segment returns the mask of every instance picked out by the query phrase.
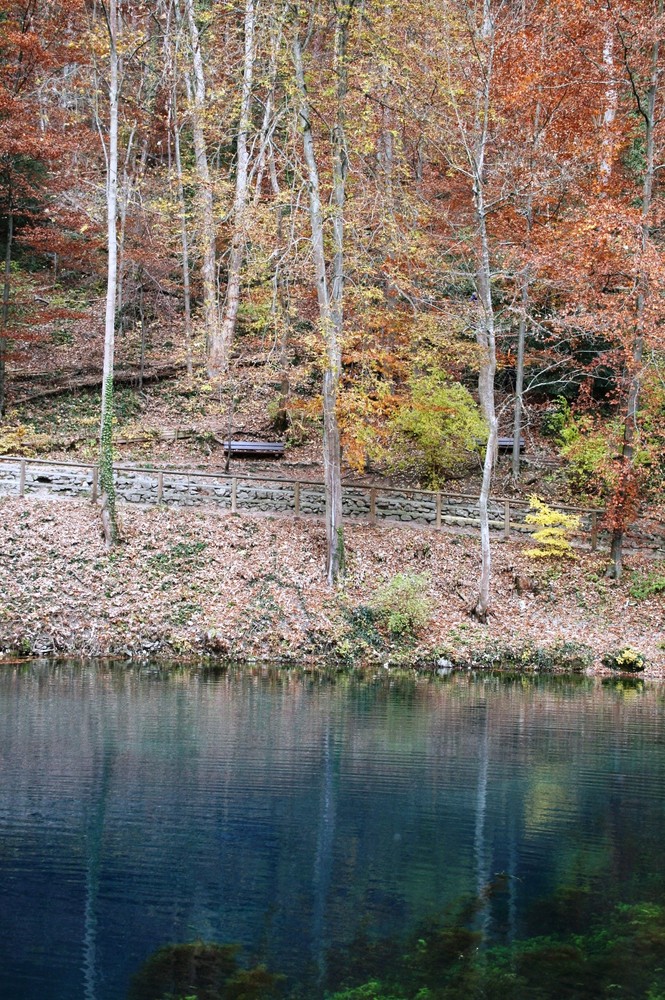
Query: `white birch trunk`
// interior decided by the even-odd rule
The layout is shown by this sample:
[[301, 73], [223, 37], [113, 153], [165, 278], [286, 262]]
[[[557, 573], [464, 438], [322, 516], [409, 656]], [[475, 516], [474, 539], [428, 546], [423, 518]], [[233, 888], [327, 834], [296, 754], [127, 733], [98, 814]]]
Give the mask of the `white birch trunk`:
[[184, 307], [186, 359], [187, 374], [190, 378], [193, 373], [191, 314], [190, 270], [189, 265], [189, 250], [187, 226], [187, 216], [184, 190], [180, 140], [180, 132], [177, 117], [177, 108], [174, 94], [173, 105], [173, 112], [174, 118], [173, 127], [178, 200], [180, 220], [182, 255], [183, 289]]
[[605, 28], [605, 38], [603, 48], [603, 65], [607, 80], [605, 91], [605, 110], [603, 114], [603, 133], [599, 171], [601, 184], [606, 186], [611, 178], [614, 147], [612, 131], [616, 116], [618, 104], [618, 91], [615, 77], [613, 25], [608, 23]]
[[108, 253], [107, 282], [100, 435], [100, 457], [101, 515], [106, 542], [108, 549], [117, 541], [118, 532], [115, 508], [115, 494], [113, 478], [113, 444], [112, 440], [114, 353], [117, 282], [117, 221], [119, 66], [117, 43], [118, 20], [117, 13], [117, 0], [110, 0], [108, 11], [108, 27], [110, 39], [109, 120], [106, 196], [107, 200], [107, 249]]
[[[343, 214], [344, 184], [339, 165], [335, 166], [334, 193], [336, 219], [334, 228], [335, 258], [333, 269], [333, 306], [327, 280], [319, 173], [311, 126], [311, 116], [304, 75], [301, 41], [296, 31], [292, 48], [299, 104], [298, 109], [309, 188], [309, 211], [312, 234], [312, 251], [320, 321], [326, 356], [326, 365], [323, 382], [324, 438], [324, 471], [326, 502], [326, 538], [327, 542], [326, 577], [331, 586], [344, 571], [344, 549], [341, 496], [341, 455], [339, 430], [336, 411], [338, 386], [341, 369], [341, 345], [339, 337], [342, 320], [343, 268]], [[338, 155], [335, 148], [334, 155], [336, 160]]]
[[227, 368], [231, 346], [236, 328], [240, 296], [241, 273], [245, 254], [246, 236], [246, 217], [248, 194], [248, 177], [249, 155], [248, 145], [255, 50], [254, 40], [255, 24], [254, 0], [245, 0], [243, 81], [237, 147], [236, 179], [233, 212], [233, 229], [228, 269], [226, 303], [219, 337], [210, 356], [209, 370], [222, 374]]
[[491, 553], [488, 506], [492, 476], [496, 459], [498, 430], [495, 402], [496, 351], [495, 322], [491, 285], [491, 268], [485, 187], [486, 156], [490, 118], [490, 98], [494, 45], [494, 26], [491, 15], [490, 0], [485, 0], [482, 35], [486, 61], [480, 68], [481, 85], [478, 115], [475, 125], [475, 137], [470, 163], [473, 175], [473, 194], [478, 240], [476, 271], [476, 283], [481, 312], [476, 332], [477, 341], [481, 349], [481, 362], [479, 374], [479, 397], [481, 408], [488, 430], [479, 503], [481, 542], [481, 569], [478, 600], [473, 610], [479, 621], [486, 621], [490, 600], [491, 568]]
[[213, 376], [218, 374], [212, 361], [220, 352], [219, 340], [220, 336], [218, 317], [216, 273], [216, 242], [213, 192], [205, 140], [204, 125], [206, 105], [206, 86], [199, 34], [194, 15], [193, 0], [184, 0], [184, 6], [191, 52], [194, 82], [193, 89], [186, 78], [188, 97], [193, 90], [192, 129], [198, 185], [198, 200], [201, 219], [202, 251], [203, 311], [209, 374]]

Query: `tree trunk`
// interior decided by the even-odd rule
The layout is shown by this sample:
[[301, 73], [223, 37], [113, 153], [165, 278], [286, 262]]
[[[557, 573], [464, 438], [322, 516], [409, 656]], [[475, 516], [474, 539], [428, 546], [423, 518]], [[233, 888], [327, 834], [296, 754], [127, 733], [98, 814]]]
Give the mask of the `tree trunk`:
[[[184, 0], [194, 74], [192, 131], [199, 190], [199, 204], [203, 245], [202, 249], [203, 311], [209, 374], [213, 376], [218, 373], [212, 360], [220, 354], [220, 333], [218, 319], [216, 273], [216, 247], [213, 194], [203, 125], [206, 105], [205, 80], [199, 34], [193, 11], [193, 0]], [[185, 80], [189, 96], [193, 91], [187, 74]]]
[[180, 219], [182, 255], [183, 288], [186, 354], [187, 376], [191, 378], [193, 371], [192, 344], [190, 279], [186, 205], [184, 191], [180, 141], [180, 131], [177, 119], [177, 109], [174, 92], [173, 106], [174, 120], [173, 126], [178, 198]]
[[607, 185], [611, 177], [614, 146], [612, 131], [616, 117], [618, 102], [617, 84], [615, 78], [613, 25], [607, 24], [605, 30], [605, 38], [603, 48], [603, 65], [608, 78], [605, 90], [605, 99], [606, 103], [603, 115], [603, 123], [604, 135], [602, 140], [601, 155], [599, 171], [601, 184]]
[[528, 299], [528, 266], [523, 273], [521, 284], [521, 310], [518, 331], [514, 415], [512, 461], [512, 474], [513, 480], [519, 479], [520, 471], [520, 444], [522, 424], [524, 381], [524, 361], [527, 319]]
[[[638, 277], [634, 334], [630, 364], [622, 446], [619, 490], [623, 490], [632, 476], [635, 445], [638, 429], [637, 418], [642, 376], [642, 359], [644, 344], [645, 309], [649, 292], [649, 278], [646, 267], [641, 265]], [[643, 259], [647, 251], [650, 233], [649, 216], [652, 204], [655, 169], [655, 151], [656, 99], [660, 74], [659, 61], [659, 40], [657, 35], [652, 45], [650, 85], [645, 99], [639, 100], [639, 110], [645, 123], [645, 169], [642, 186], [641, 209], [641, 255]], [[619, 580], [622, 574], [623, 543], [626, 525], [625, 518], [626, 511], [618, 510], [619, 520], [614, 526], [611, 544], [610, 563], [607, 573], [608, 577]], [[663, 0], [658, 5], [659, 17], [663, 12]]]
[[479, 375], [479, 398], [482, 412], [488, 428], [488, 435], [483, 466], [483, 474], [479, 499], [481, 542], [481, 572], [479, 584], [479, 596], [474, 609], [474, 615], [480, 621], [486, 621], [490, 600], [491, 564], [491, 553], [488, 506], [492, 476], [496, 459], [498, 433], [495, 400], [496, 353], [493, 304], [491, 294], [491, 278], [488, 237], [486, 229], [485, 210], [481, 191], [478, 196], [478, 216], [481, 246], [481, 259], [476, 278], [479, 299], [482, 312], [477, 329], [477, 340], [482, 350], [482, 358]]
[[241, 272], [245, 253], [249, 154], [248, 145], [254, 60], [254, 39], [255, 17], [253, 0], [245, 0], [243, 80], [237, 146], [236, 180], [233, 213], [233, 231], [229, 261], [225, 310], [216, 349], [210, 355], [210, 369], [219, 374], [227, 369], [232, 341], [235, 333], [240, 297]]
[[[288, 403], [290, 391], [290, 384], [288, 366], [288, 353], [290, 318], [287, 284], [284, 274], [284, 269], [278, 260], [273, 281], [275, 288], [273, 299], [273, 314], [275, 314], [276, 335], [279, 339], [279, 362], [282, 374], [277, 412], [273, 424], [276, 431], [283, 434], [288, 429], [289, 423]], [[284, 222], [285, 206], [279, 203], [280, 191], [272, 149], [269, 158], [269, 171], [273, 193], [277, 201], [276, 214], [276, 232], [278, 245], [282, 246], [284, 237]]]
[[343, 286], [343, 228], [346, 166], [343, 148], [344, 137], [342, 100], [346, 91], [345, 54], [347, 19], [344, 26], [338, 15], [336, 35], [336, 60], [338, 64], [338, 111], [333, 140], [333, 192], [334, 212], [333, 237], [335, 254], [333, 264], [333, 289], [331, 297], [327, 281], [319, 174], [311, 126], [311, 115], [304, 75], [301, 41], [296, 30], [292, 48], [298, 96], [298, 113], [303, 135], [303, 146], [308, 175], [310, 220], [312, 232], [312, 250], [321, 328], [326, 354], [326, 366], [323, 379], [324, 455], [324, 472], [326, 503], [326, 530], [327, 540], [326, 575], [329, 584], [334, 584], [344, 572], [344, 542], [342, 522], [340, 437], [336, 410], [341, 364], [341, 346]]
[[2, 304], [2, 322], [0, 332], [0, 417], [4, 416], [6, 400], [6, 356], [8, 348], [8, 339], [6, 335], [9, 319], [9, 307], [13, 237], [13, 229], [14, 217], [10, 202], [7, 219], [7, 233], [4, 264]]
[[117, 31], [117, 0], [110, 0], [108, 11], [108, 27], [110, 40], [109, 123], [109, 136], [107, 186], [107, 238], [108, 258], [107, 285], [100, 435], [100, 456], [99, 460], [101, 493], [100, 500], [102, 521], [107, 548], [111, 548], [118, 538], [118, 531], [115, 506], [115, 492], [113, 478], [113, 443], [112, 439], [114, 352], [117, 282], [117, 200], [118, 178], [118, 107], [119, 101]]
[[486, 621], [490, 600], [491, 566], [491, 553], [488, 506], [492, 476], [496, 459], [498, 431], [495, 403], [496, 344], [495, 339], [495, 321], [491, 285], [491, 267], [485, 189], [486, 156], [490, 118], [490, 93], [494, 46], [494, 26], [491, 15], [490, 0], [485, 0], [482, 34], [478, 44], [486, 48], [486, 63], [481, 66], [481, 87], [478, 104], [479, 108], [474, 130], [475, 134], [474, 145], [470, 152], [470, 164], [473, 176], [473, 194], [477, 232], [477, 251], [476, 284], [481, 313], [477, 327], [476, 336], [482, 353], [479, 375], [479, 397], [481, 408], [488, 430], [479, 503], [481, 542], [481, 571], [479, 583], [479, 595], [473, 612], [478, 621]]

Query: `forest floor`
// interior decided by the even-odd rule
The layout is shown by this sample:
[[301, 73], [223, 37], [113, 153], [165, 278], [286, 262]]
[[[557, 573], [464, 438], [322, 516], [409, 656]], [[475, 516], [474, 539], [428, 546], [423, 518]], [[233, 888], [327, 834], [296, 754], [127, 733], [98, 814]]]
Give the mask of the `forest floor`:
[[[643, 596], [654, 569], [653, 555], [629, 553], [624, 579], [618, 585], [603, 576], [607, 556], [580, 548], [564, 566], [538, 565], [525, 554], [525, 538], [495, 539], [492, 608], [487, 626], [470, 618], [478, 574], [478, 537], [409, 527], [349, 524], [346, 529], [347, 575], [344, 586], [333, 593], [323, 579], [325, 528], [319, 520], [160, 507], [121, 506], [123, 543], [107, 555], [102, 541], [97, 510], [84, 500], [0, 498], [0, 647], [5, 655], [163, 657], [328, 661], [344, 665], [368, 664], [448, 669], [451, 665], [510, 666], [526, 669], [555, 667], [601, 671], [603, 655], [630, 646], [648, 658], [647, 676], [665, 676], [665, 593]], [[375, 595], [397, 572], [421, 576], [428, 623], [414, 634], [392, 637], [375, 605]]]

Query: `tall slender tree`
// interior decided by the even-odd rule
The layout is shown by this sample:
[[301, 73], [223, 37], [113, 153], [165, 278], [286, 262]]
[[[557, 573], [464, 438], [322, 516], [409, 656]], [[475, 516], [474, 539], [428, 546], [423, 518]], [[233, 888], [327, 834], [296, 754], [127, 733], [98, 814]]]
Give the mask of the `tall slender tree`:
[[118, 125], [120, 90], [119, 27], [118, 5], [117, 0], [109, 0], [101, 6], [105, 17], [109, 43], [109, 79], [108, 96], [109, 118], [106, 149], [106, 193], [107, 249], [108, 259], [104, 338], [99, 464], [101, 493], [100, 500], [103, 528], [108, 549], [117, 542], [119, 533], [116, 513], [113, 462], [113, 394], [115, 335], [117, 292], [117, 248], [118, 174]]

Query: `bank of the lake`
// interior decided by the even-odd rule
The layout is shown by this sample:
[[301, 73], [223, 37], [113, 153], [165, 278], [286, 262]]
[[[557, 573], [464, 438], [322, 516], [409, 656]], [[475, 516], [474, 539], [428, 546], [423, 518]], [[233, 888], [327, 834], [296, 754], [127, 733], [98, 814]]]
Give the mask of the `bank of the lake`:
[[[122, 508], [123, 544], [106, 554], [96, 509], [86, 502], [8, 497], [0, 501], [0, 649], [3, 654], [144, 657], [214, 657], [307, 660], [327, 658], [341, 662], [407, 665], [490, 664], [512, 660], [521, 665], [602, 671], [606, 654], [631, 646], [647, 659], [646, 676], [665, 676], [665, 593], [650, 593], [649, 580], [665, 573], [665, 567], [648, 552], [628, 553], [624, 578], [618, 585], [604, 578], [605, 556], [579, 548], [576, 559], [548, 565], [526, 556], [527, 540], [494, 538], [493, 611], [486, 626], [469, 617], [478, 575], [478, 540], [471, 535], [384, 526], [349, 525], [346, 531], [347, 573], [344, 589], [332, 595], [323, 578], [324, 526], [315, 521], [159, 508]], [[377, 591], [398, 573], [421, 578], [430, 621], [414, 635], [394, 637], [371, 609]]]

